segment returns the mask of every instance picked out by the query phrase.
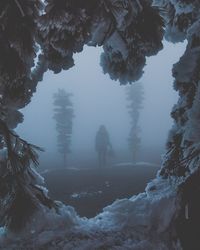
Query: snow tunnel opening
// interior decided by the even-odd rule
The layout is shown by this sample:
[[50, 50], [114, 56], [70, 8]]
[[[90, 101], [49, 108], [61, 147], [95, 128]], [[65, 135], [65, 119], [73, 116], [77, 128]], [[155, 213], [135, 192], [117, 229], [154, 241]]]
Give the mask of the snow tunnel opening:
[[[22, 110], [24, 117], [24, 122], [17, 127], [17, 132], [30, 142], [45, 148], [47, 152], [40, 154], [40, 173], [45, 177], [47, 186], [53, 199], [60, 200], [69, 205], [73, 205], [81, 216], [92, 217], [99, 213], [104, 207], [118, 198], [130, 197], [143, 191], [148, 181], [155, 176], [161, 162], [161, 155], [164, 151], [169, 129], [172, 125], [172, 120], [169, 115], [178, 98], [176, 92], [172, 90], [173, 79], [171, 75], [172, 65], [179, 60], [185, 49], [185, 43], [173, 45], [165, 41], [164, 48], [158, 55], [148, 58], [143, 76], [140, 80], [144, 87], [144, 95], [143, 108], [140, 112], [141, 146], [138, 156], [137, 164], [133, 164], [127, 141], [130, 129], [130, 117], [128, 113], [125, 86], [111, 80], [108, 75], [104, 75], [99, 64], [99, 58], [102, 51], [101, 48], [85, 47], [83, 52], [75, 55], [75, 67], [56, 75], [51, 72], [47, 72], [42, 83], [39, 84], [30, 104]], [[56, 147], [56, 125], [53, 116], [54, 109], [53, 100], [53, 94], [63, 88], [66, 92], [74, 94], [71, 98], [73, 105], [74, 112], [72, 142], [68, 168], [63, 168], [63, 164]], [[105, 125], [109, 133], [114, 151], [114, 157], [110, 158], [107, 167], [103, 170], [98, 168], [97, 157], [94, 145], [96, 132], [101, 124]]]

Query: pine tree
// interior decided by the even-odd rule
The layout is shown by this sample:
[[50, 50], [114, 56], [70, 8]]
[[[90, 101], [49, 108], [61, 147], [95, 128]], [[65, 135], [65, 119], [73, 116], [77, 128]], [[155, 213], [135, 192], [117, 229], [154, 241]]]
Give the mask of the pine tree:
[[132, 157], [133, 162], [135, 162], [137, 158], [138, 153], [140, 148], [140, 145], [141, 141], [139, 133], [140, 133], [139, 121], [140, 111], [143, 107], [142, 105], [144, 92], [142, 84], [139, 82], [138, 82], [131, 85], [126, 88], [127, 101], [129, 102], [129, 105], [127, 106], [128, 110], [131, 120], [131, 128], [128, 140], [130, 151], [131, 151]]
[[16, 231], [23, 229], [27, 222], [29, 222], [33, 214], [37, 211], [43, 211], [43, 207], [53, 208], [57, 208], [57, 205], [49, 198], [47, 196], [43, 189], [43, 183], [42, 179], [31, 166], [32, 165], [39, 166], [37, 150], [42, 151], [43, 149], [29, 143], [21, 138], [6, 126], [6, 122], [0, 121], [0, 125], [1, 143], [0, 150], [6, 149], [6, 154], [3, 160], [0, 161], [0, 224], [5, 226], [12, 231]]
[[70, 149], [71, 145], [72, 129], [74, 113], [73, 110], [73, 105], [71, 101], [71, 98], [72, 94], [68, 93], [63, 89], [59, 89], [57, 93], [54, 94], [54, 107], [55, 105], [54, 111], [55, 113], [53, 117], [56, 121], [56, 129], [58, 134], [57, 138], [58, 144], [58, 149], [59, 153], [63, 155], [64, 165], [64, 166], [68, 166], [67, 165], [68, 154], [72, 151]]
[[[185, 53], [173, 70], [174, 82], [175, 89], [179, 91], [180, 100], [173, 110], [172, 114], [175, 124], [167, 145], [168, 152], [160, 175], [166, 178], [170, 175], [179, 175], [183, 176], [189, 171], [194, 172], [194, 168], [199, 169], [199, 145], [191, 136], [188, 142], [188, 126], [191, 127], [190, 119], [199, 124], [199, 119], [196, 113], [187, 112], [194, 106], [198, 106], [194, 100], [200, 83], [199, 69], [200, 61], [199, 15], [200, 5], [199, 0], [153, 0], [154, 6], [152, 8], [152, 0], [121, 0], [117, 1], [109, 0], [45, 0], [45, 9], [40, 0], [0, 0], [0, 137], [1, 145], [8, 151], [4, 162], [1, 162], [0, 186], [0, 223], [9, 229], [22, 227], [23, 223], [29, 219], [34, 212], [45, 206], [51, 208], [56, 205], [38, 187], [36, 174], [32, 173], [31, 163], [38, 164], [36, 151], [39, 149], [20, 138], [13, 130], [19, 123], [23, 121], [23, 117], [19, 110], [27, 105], [30, 101], [31, 97], [47, 68], [57, 73], [74, 65], [73, 54], [81, 51], [86, 44], [103, 46], [104, 52], [101, 59], [101, 63], [104, 73], [108, 73], [112, 79], [119, 80], [121, 84], [135, 81], [142, 75], [146, 57], [155, 54], [162, 48], [163, 28], [165, 21], [165, 33], [167, 38], [174, 42], [188, 39], [188, 45]], [[36, 54], [39, 50], [41, 54], [38, 57], [38, 62], [35, 67]], [[130, 137], [135, 138], [134, 131]], [[154, 7], [157, 2], [158, 8]]]
[[[156, 55], [162, 47], [163, 26], [164, 24], [162, 18], [158, 15], [158, 11], [156, 8], [152, 8], [151, 1], [133, 1], [125, 0], [120, 3], [118, 1], [112, 1], [108, 6], [111, 17], [113, 14], [114, 26], [113, 33], [110, 34], [109, 38], [105, 39], [103, 46], [104, 51], [101, 56], [101, 65], [105, 74], [108, 73], [113, 80], [119, 80], [120, 84], [124, 84], [131, 83], [140, 79], [144, 71], [143, 71], [146, 61], [146, 56]], [[120, 4], [125, 8], [119, 8]]]
[[42, 211], [44, 207], [52, 208], [56, 206], [54, 202], [48, 198], [43, 190], [41, 179], [32, 167], [39, 165], [37, 151], [42, 149], [29, 143], [18, 136], [13, 130], [19, 123], [23, 121], [23, 116], [19, 110], [29, 103], [32, 95], [36, 88], [37, 83], [41, 78], [46, 69], [41, 59], [36, 66], [34, 65], [37, 51], [37, 44], [36, 44], [38, 29], [37, 27], [38, 19], [42, 9], [42, 3], [38, 0], [32, 0], [28, 1], [16, 0], [11, 1], [3, 0], [0, 3], [0, 83], [0, 131], [1, 143], [0, 150], [6, 151], [5, 157], [0, 161], [0, 224], [6, 226], [8, 230], [16, 231], [23, 229], [26, 224], [32, 217], [35, 212]]

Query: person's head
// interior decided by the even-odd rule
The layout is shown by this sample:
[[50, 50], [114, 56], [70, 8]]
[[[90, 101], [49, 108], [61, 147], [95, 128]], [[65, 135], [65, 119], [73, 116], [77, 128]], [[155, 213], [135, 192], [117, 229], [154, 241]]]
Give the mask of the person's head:
[[106, 129], [105, 125], [100, 125], [99, 130], [99, 131], [104, 132], [106, 131]]

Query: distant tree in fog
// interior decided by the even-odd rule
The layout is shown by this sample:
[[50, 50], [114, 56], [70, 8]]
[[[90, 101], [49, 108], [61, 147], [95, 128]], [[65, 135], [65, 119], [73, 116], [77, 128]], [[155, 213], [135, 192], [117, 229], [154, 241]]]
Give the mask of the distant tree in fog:
[[56, 129], [58, 134], [57, 136], [58, 148], [58, 152], [62, 154], [63, 156], [64, 166], [67, 166], [67, 157], [70, 152], [72, 131], [73, 119], [74, 115], [73, 106], [71, 99], [72, 94], [71, 93], [67, 93], [64, 89], [59, 89], [57, 93], [54, 94], [54, 107], [55, 105], [54, 111], [54, 115], [53, 117], [56, 121]]
[[140, 111], [143, 107], [142, 105], [144, 96], [144, 92], [142, 84], [139, 82], [137, 82], [132, 85], [128, 86], [126, 89], [127, 100], [129, 103], [128, 107], [127, 105], [128, 110], [131, 120], [131, 127], [128, 139], [129, 147], [132, 155], [132, 159], [134, 163], [135, 162], [140, 148], [141, 139], [140, 138], [140, 132], [139, 121]]

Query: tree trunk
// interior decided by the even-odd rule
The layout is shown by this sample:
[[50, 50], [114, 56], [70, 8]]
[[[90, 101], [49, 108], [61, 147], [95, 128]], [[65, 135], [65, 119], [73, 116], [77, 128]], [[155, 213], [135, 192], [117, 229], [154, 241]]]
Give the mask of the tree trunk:
[[64, 153], [63, 158], [64, 164], [64, 168], [67, 168], [68, 167], [67, 160], [67, 155], [68, 154]]

